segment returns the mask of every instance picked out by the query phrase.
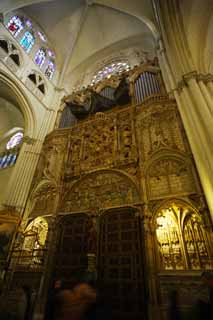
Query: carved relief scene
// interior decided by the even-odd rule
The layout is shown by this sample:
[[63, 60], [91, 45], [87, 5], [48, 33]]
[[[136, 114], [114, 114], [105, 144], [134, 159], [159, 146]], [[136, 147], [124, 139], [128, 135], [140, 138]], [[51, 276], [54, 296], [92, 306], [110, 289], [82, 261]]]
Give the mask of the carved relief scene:
[[113, 172], [104, 171], [91, 174], [82, 179], [74, 184], [70, 189], [66, 191], [65, 196], [62, 198], [60, 212], [78, 212], [90, 210], [92, 208], [106, 208], [120, 206], [127, 204], [132, 204], [140, 202], [140, 198], [136, 187], [132, 181], [124, 175]]

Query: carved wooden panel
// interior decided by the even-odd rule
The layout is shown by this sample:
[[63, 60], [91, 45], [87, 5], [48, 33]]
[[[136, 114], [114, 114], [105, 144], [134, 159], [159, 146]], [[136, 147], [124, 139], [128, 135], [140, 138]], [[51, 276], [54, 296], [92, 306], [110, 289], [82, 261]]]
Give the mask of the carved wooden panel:
[[98, 274], [100, 286], [100, 291], [106, 299], [112, 309], [113, 315], [113, 319], [142, 319], [145, 317], [144, 292], [143, 265], [141, 242], [140, 229], [138, 218], [135, 217], [133, 210], [127, 208], [105, 214], [101, 218], [99, 252]]
[[85, 215], [80, 213], [75, 215], [69, 215], [62, 218], [60, 224], [60, 236], [59, 240], [56, 254], [55, 267], [55, 274], [56, 278], [64, 280], [67, 285], [71, 284], [74, 280], [75, 282], [77, 277], [87, 269], [87, 246], [88, 226], [89, 218]]

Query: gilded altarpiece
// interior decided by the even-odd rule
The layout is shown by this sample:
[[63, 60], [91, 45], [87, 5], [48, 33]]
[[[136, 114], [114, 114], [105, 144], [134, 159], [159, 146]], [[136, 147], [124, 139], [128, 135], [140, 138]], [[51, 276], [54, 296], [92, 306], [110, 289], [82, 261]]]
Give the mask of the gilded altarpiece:
[[[97, 259], [95, 266], [100, 285], [106, 280], [118, 291], [114, 302], [118, 317], [126, 315], [126, 319], [139, 319], [145, 308], [150, 319], [166, 319], [169, 293], [172, 288], [181, 294], [185, 287], [180, 290], [180, 283], [187, 281], [193, 284], [191, 294], [199, 298], [198, 288], [202, 287], [201, 293], [207, 300], [208, 291], [206, 287], [201, 285], [201, 274], [203, 270], [212, 270], [212, 241], [211, 222], [190, 149], [175, 101], [159, 95], [140, 104], [117, 107], [110, 111], [93, 114], [71, 127], [55, 130], [46, 137], [34, 179], [27, 208], [30, 218], [48, 214], [56, 220], [52, 227], [59, 236], [50, 238], [49, 251], [54, 258], [54, 252], [58, 252], [56, 264], [57, 273], [60, 277], [60, 268], [64, 268], [62, 273], [66, 274], [65, 267], [60, 259], [64, 258], [67, 263], [68, 274], [75, 260], [82, 267], [88, 254], [93, 254]], [[129, 289], [132, 293], [139, 297], [136, 304], [137, 314], [125, 301], [125, 293]], [[46, 273], [50, 276], [51, 266], [47, 264]], [[60, 236], [60, 230], [64, 230], [66, 237]], [[75, 246], [80, 250], [80, 256], [75, 251]], [[70, 256], [65, 252], [69, 246]], [[168, 278], [174, 284], [171, 288]], [[185, 306], [182, 300], [180, 308]], [[93, 232], [89, 232], [91, 224]], [[141, 301], [143, 308], [139, 307]]]

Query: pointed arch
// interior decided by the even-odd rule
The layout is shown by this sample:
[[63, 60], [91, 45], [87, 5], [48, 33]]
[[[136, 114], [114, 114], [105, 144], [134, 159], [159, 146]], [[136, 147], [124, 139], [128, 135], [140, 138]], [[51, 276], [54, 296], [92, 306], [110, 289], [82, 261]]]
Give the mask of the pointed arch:
[[30, 137], [34, 137], [36, 132], [36, 117], [30, 102], [29, 101], [25, 95], [20, 87], [15, 80], [10, 78], [5, 72], [1, 71], [0, 74], [0, 81], [6, 85], [11, 91], [11, 94], [16, 101], [22, 112], [24, 117], [25, 123], [25, 135]]
[[205, 226], [205, 224], [198, 210], [187, 201], [180, 199], [170, 199], [170, 200], [162, 202], [159, 207], [155, 211], [153, 218], [153, 224], [155, 228], [157, 249], [159, 258], [159, 268], [162, 270], [181, 270], [190, 269], [194, 270], [207, 269], [212, 269], [212, 260], [211, 239]]

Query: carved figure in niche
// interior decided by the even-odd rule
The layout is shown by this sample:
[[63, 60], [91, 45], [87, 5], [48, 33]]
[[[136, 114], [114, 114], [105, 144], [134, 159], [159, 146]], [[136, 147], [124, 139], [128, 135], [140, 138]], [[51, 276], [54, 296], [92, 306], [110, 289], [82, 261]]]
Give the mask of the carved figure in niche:
[[44, 151], [44, 168], [43, 173], [45, 177], [50, 178], [57, 178], [58, 176], [59, 166], [61, 154], [59, 149], [57, 146], [53, 146]]
[[151, 130], [152, 141], [153, 149], [157, 149], [161, 147], [167, 147], [168, 145], [168, 140], [164, 138], [163, 131], [160, 125], [160, 123], [154, 125]]
[[94, 217], [93, 219], [89, 219], [87, 227], [88, 228], [87, 237], [87, 251], [88, 253], [92, 253], [96, 254], [97, 248], [97, 231], [96, 220]]

